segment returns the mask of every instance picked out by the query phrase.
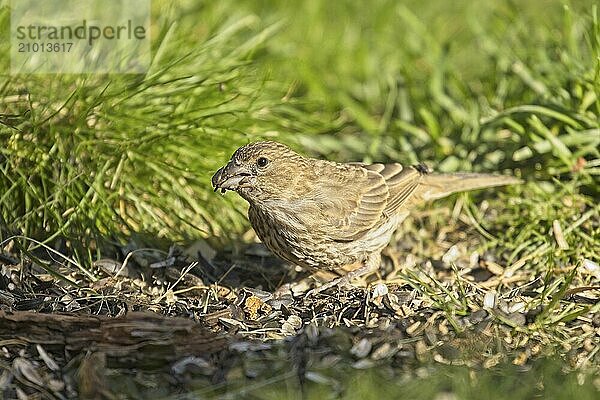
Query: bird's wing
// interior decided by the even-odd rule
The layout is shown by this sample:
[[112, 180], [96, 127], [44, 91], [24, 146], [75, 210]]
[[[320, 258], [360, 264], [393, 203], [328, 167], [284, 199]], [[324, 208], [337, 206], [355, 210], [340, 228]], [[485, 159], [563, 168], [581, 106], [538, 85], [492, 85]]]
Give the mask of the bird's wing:
[[401, 206], [403, 206], [417, 191], [424, 175], [425, 171], [422, 167], [403, 167], [400, 163], [383, 164], [362, 165], [365, 169], [379, 173], [384, 179], [389, 191], [389, 197], [386, 206], [383, 211], [386, 216], [391, 216], [395, 214]]
[[317, 220], [319, 226], [325, 228], [321, 231], [333, 240], [340, 241], [350, 241], [359, 237], [379, 222], [388, 203], [389, 191], [384, 178], [380, 173], [357, 165], [322, 162], [316, 165], [316, 181], [313, 186], [313, 190], [310, 196], [314, 211], [312, 218]]

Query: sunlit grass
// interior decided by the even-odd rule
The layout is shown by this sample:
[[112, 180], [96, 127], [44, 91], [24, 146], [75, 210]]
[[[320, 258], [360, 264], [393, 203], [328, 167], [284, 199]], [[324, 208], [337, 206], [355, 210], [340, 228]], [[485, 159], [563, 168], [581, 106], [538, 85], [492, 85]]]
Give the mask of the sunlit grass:
[[[561, 3], [459, 2], [451, 7], [430, 3], [379, 1], [366, 10], [349, 2], [319, 2], [287, 3], [276, 9], [263, 2], [245, 3], [223, 2], [198, 7], [184, 2], [176, 7], [154, 1], [153, 63], [147, 75], [5, 75], [1, 86], [0, 133], [3, 141], [0, 210], [8, 231], [48, 240], [65, 237], [81, 241], [110, 236], [117, 238], [140, 232], [173, 240], [231, 234], [245, 229], [244, 206], [237, 200], [226, 205], [210, 191], [209, 177], [239, 144], [261, 137], [271, 137], [337, 160], [397, 160], [403, 162], [427, 161], [439, 170], [515, 170], [527, 179], [549, 181], [544, 190], [557, 190], [550, 176], [572, 181], [591, 197], [599, 194], [597, 183], [600, 136], [597, 117], [600, 113], [598, 48], [600, 33], [596, 8], [580, 3], [562, 7]], [[5, 6], [0, 13], [0, 22], [7, 27], [9, 13]], [[8, 41], [3, 41], [1, 52], [8, 54]], [[540, 6], [550, 17], [539, 19]], [[9, 60], [3, 57], [2, 67], [7, 72]]]

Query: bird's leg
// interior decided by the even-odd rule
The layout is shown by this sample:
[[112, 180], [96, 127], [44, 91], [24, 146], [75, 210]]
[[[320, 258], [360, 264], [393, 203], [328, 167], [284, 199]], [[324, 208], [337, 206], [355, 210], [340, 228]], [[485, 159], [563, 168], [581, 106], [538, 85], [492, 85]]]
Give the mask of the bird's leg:
[[371, 253], [364, 262], [362, 266], [350, 272], [323, 285], [308, 292], [307, 295], [308, 296], [319, 293], [332, 287], [345, 285], [349, 284], [354, 279], [370, 273], [375, 271], [379, 268], [381, 261], [381, 256], [379, 252]]

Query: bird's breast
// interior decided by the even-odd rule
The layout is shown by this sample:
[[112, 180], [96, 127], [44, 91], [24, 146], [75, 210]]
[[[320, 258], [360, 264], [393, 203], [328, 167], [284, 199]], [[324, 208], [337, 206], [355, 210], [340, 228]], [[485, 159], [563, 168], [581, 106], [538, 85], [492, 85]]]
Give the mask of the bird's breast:
[[310, 268], [334, 269], [349, 264], [361, 261], [361, 257], [342, 250], [340, 244], [328, 239], [319, 226], [295, 214], [290, 210], [267, 209], [251, 205], [248, 215], [251, 223], [261, 241], [274, 253], [281, 258], [294, 264]]

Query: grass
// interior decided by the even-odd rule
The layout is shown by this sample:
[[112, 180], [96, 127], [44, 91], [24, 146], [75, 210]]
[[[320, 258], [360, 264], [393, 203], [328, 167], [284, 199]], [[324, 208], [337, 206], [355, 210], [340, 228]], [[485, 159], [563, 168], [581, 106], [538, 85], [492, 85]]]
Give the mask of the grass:
[[[244, 202], [234, 196], [215, 196], [209, 179], [239, 145], [261, 138], [280, 140], [307, 154], [339, 161], [374, 161], [425, 162], [440, 171], [496, 171], [518, 175], [527, 182], [524, 186], [451, 197], [405, 222], [392, 249], [410, 242], [411, 248], [398, 250], [424, 260], [440, 260], [442, 247], [433, 242], [464, 244], [487, 265], [497, 265], [504, 271], [493, 288], [507, 302], [517, 293], [510, 279], [522, 277], [525, 285], [540, 281], [539, 295], [528, 302], [528, 309], [542, 308], [532, 324], [513, 328], [522, 337], [537, 337], [542, 344], [563, 339], [577, 348], [585, 338], [569, 340], [571, 322], [598, 312], [597, 306], [566, 302], [586, 287], [597, 288], [597, 277], [585, 271], [584, 262], [600, 263], [600, 14], [594, 1], [535, 0], [531, 1], [373, 1], [369, 7], [350, 1], [271, 2], [267, 1], [177, 2], [155, 0], [152, 4], [152, 65], [144, 75], [8, 75], [10, 59], [0, 58], [0, 220], [2, 250], [33, 261], [64, 282], [86, 288], [99, 278], [93, 262], [105, 257], [122, 260], [132, 249], [161, 248], [205, 238], [215, 247], [249, 239]], [[463, 296], [471, 285], [457, 266], [447, 281], [438, 282], [433, 272], [419, 265], [395, 279], [410, 285], [460, 332], [459, 319], [479, 307], [486, 292], [480, 288], [474, 297]], [[0, 0], [0, 54], [9, 55], [9, 2]], [[475, 228], [479, 241], [470, 241], [461, 229]], [[71, 272], [82, 271], [76, 279]]]
[[[199, 6], [183, 3], [173, 7], [157, 0], [154, 4], [152, 65], [147, 75], [26, 75], [4, 76], [0, 91], [2, 102], [0, 132], [3, 142], [0, 212], [10, 232], [44, 239], [60, 237], [74, 238], [76, 242], [108, 236], [122, 237], [141, 232], [171, 240], [239, 233], [247, 227], [239, 200], [225, 206], [210, 193], [209, 177], [237, 146], [256, 138], [271, 137], [325, 157], [341, 160], [396, 160], [409, 163], [424, 161], [443, 171], [462, 170], [490, 171], [512, 169], [531, 180], [571, 179], [591, 196], [599, 195], [597, 182], [600, 135], [598, 131], [599, 31], [596, 8], [591, 5], [547, 3], [548, 19], [537, 14], [543, 2], [528, 2], [526, 6], [508, 2], [459, 2], [454, 6], [378, 1], [364, 13], [350, 2], [286, 4], [276, 8], [259, 1], [238, 5], [231, 2]], [[3, 6], [0, 23], [7, 27], [10, 12]], [[4, 58], [0, 68], [8, 72], [9, 60]], [[0, 51], [7, 55], [9, 42], [5, 40]], [[328, 23], [334, 15], [341, 23]]]

